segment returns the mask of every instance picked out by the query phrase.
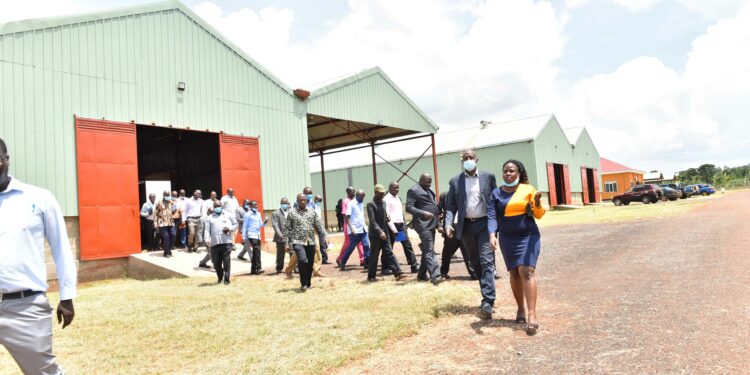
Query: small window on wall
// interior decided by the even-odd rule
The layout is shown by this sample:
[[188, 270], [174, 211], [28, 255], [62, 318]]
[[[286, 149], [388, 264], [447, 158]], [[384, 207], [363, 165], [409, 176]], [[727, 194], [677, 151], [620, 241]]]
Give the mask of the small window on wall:
[[605, 192], [616, 192], [618, 191], [617, 186], [617, 182], [605, 182], [604, 184]]

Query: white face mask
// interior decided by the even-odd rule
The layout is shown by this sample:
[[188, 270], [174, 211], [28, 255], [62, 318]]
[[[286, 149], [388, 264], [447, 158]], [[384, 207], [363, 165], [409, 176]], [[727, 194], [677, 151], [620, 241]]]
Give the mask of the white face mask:
[[470, 159], [463, 161], [463, 166], [466, 172], [467, 171], [468, 172], [473, 170], [476, 168], [477, 162], [474, 160]]

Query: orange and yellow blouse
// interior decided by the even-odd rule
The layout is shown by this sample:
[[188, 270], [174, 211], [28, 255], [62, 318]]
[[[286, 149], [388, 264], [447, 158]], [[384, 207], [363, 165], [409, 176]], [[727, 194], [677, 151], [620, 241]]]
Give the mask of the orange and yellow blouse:
[[[511, 193], [506, 193], [499, 187], [494, 190], [491, 194], [488, 206], [488, 229], [490, 233], [494, 233], [498, 232], [510, 234], [519, 234], [539, 231], [534, 218], [539, 219], [546, 213], [544, 207], [536, 207], [534, 200], [536, 189], [532, 186], [528, 184], [519, 184], [515, 192]], [[530, 202], [533, 217], [527, 216], [527, 207]]]

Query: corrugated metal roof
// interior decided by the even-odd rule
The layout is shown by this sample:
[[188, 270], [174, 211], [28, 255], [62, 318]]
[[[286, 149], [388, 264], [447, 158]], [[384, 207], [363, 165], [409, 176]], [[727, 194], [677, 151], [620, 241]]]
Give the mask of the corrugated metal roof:
[[[543, 130], [555, 117], [551, 114], [546, 114], [519, 119], [499, 122], [493, 122], [486, 126], [477, 126], [435, 133], [435, 141], [437, 154], [455, 153], [469, 148], [476, 149], [516, 143], [533, 141], [540, 135]], [[383, 146], [387, 150], [386, 154], [390, 161], [403, 160], [418, 157], [424, 149], [426, 144], [424, 140], [414, 140]], [[326, 156], [326, 170], [331, 171], [339, 169], [368, 165], [372, 163], [369, 153], [350, 153]], [[318, 165], [312, 164], [311, 171], [315, 172], [319, 171]], [[341, 167], [343, 163], [347, 167]]]
[[16, 21], [0, 24], [0, 35], [44, 29], [123, 17], [172, 10], [178, 10], [182, 12], [252, 65], [290, 95], [293, 95], [292, 89], [259, 63], [247, 54], [191, 10], [188, 6], [177, 0], [166, 0], [160, 2], [120, 8], [112, 10], [44, 18]]
[[565, 133], [566, 137], [571, 145], [575, 145], [580, 137], [584, 129], [584, 127], [572, 127], [568, 128], [564, 128], [563, 131]]
[[497, 145], [529, 141], [536, 139], [549, 122], [553, 119], [554, 115], [550, 114], [544, 114], [520, 119], [498, 122], [492, 122], [485, 126], [479, 126], [444, 132], [436, 134], [436, 139], [440, 139], [440, 153], [454, 151], [459, 151], [468, 148], [479, 148]]
[[439, 127], [377, 66], [341, 79], [312, 91], [310, 97], [306, 100], [308, 113], [343, 120], [348, 120], [422, 132], [435, 133]]
[[644, 173], [644, 172], [618, 163], [602, 157], [600, 157], [601, 173], [605, 173], [628, 172], [633, 172]]

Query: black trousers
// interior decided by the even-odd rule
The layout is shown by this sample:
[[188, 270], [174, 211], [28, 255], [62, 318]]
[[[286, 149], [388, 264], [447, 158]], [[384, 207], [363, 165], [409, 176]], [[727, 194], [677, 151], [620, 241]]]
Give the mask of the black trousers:
[[[403, 248], [405, 256], [407, 260], [407, 264], [411, 266], [418, 264], [415, 253], [410, 240], [407, 235], [405, 240], [400, 242]], [[398, 231], [405, 231], [406, 229], [403, 223], [393, 223]], [[392, 250], [395, 242], [395, 234], [389, 237], [390, 244]], [[382, 258], [381, 263], [385, 264]]]
[[311, 287], [311, 279], [313, 271], [313, 265], [315, 253], [315, 245], [309, 245], [305, 246], [301, 245], [293, 245], [292, 247], [298, 258], [298, 265], [300, 277], [300, 282], [302, 287], [306, 286]]
[[282, 272], [282, 271], [284, 267], [284, 263], [286, 251], [286, 244], [283, 242], [276, 242], [276, 271], [277, 273]]
[[163, 249], [165, 255], [163, 256], [172, 255], [172, 247], [176, 235], [174, 226], [167, 226], [165, 227], [160, 227], [159, 232], [161, 236]]
[[211, 247], [211, 259], [217, 275], [218, 282], [230, 282], [231, 252], [233, 248], [233, 244], [219, 244]]
[[462, 257], [468, 273], [470, 277], [476, 277], [476, 273], [472, 264], [472, 260], [462, 243], [454, 237], [452, 238], [447, 238], [443, 234], [444, 243], [441, 262], [441, 274], [445, 276], [449, 274], [451, 260], [456, 251], [460, 249]]
[[382, 263], [383, 269], [390, 269], [396, 277], [402, 273], [399, 266], [398, 262], [393, 254], [390, 241], [381, 239], [377, 234], [370, 233], [369, 239], [370, 241], [370, 256], [368, 266], [368, 279], [376, 278], [378, 263], [378, 255], [382, 250]]
[[141, 221], [143, 229], [142, 234], [142, 244], [147, 250], [152, 251], [157, 250], [156, 236], [156, 232], [154, 228], [154, 224], [153, 220], [148, 220], [142, 219]]
[[251, 273], [255, 274], [262, 269], [261, 258], [261, 245], [259, 239], [247, 239], [243, 245], [243, 249], [238, 255], [238, 257], [241, 257], [248, 253], [250, 257], [251, 263]]
[[417, 275], [418, 279], [426, 279], [428, 272], [431, 279], [434, 279], [441, 276], [437, 259], [434, 249], [435, 228], [431, 230], [425, 230], [419, 233], [419, 236], [421, 241], [420, 248], [422, 252], [422, 261]]
[[328, 249], [328, 244], [321, 239], [319, 237], [319, 243], [321, 255], [321, 261], [324, 263], [328, 263], [328, 259], [329, 260], [327, 251]]

